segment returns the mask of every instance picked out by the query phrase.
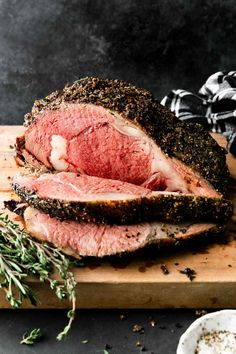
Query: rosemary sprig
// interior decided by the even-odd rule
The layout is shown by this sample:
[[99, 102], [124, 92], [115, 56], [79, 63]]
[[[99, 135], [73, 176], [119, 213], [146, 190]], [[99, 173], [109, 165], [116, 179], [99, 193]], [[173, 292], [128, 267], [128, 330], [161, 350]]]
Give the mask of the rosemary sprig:
[[24, 333], [23, 337], [20, 343], [23, 344], [29, 345], [33, 345], [35, 342], [39, 341], [39, 340], [42, 336], [42, 334], [40, 328], [36, 328], [32, 330], [32, 331]]
[[[69, 331], [75, 315], [76, 301], [76, 288], [77, 284], [70, 268], [71, 264], [70, 260], [55, 247], [48, 243], [41, 243], [35, 240], [16, 224], [12, 222], [6, 214], [0, 214], [0, 287], [5, 290], [7, 299], [13, 308], [17, 308], [21, 306], [24, 299], [28, 299], [35, 306], [37, 302], [33, 289], [27, 284], [26, 277], [30, 275], [38, 277], [41, 282], [48, 282], [50, 286], [55, 292], [56, 296], [61, 300], [68, 298], [72, 305], [71, 311], [70, 309], [67, 315], [69, 319], [68, 323], [65, 327], [62, 332], [58, 334], [57, 339], [61, 340], [65, 338]], [[61, 278], [60, 282], [51, 277], [55, 270]]]

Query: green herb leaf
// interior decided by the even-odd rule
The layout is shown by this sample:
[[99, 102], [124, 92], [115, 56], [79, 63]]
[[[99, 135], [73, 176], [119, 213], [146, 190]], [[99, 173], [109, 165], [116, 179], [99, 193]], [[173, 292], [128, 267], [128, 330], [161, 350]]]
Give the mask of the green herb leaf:
[[[35, 240], [27, 233], [16, 224], [11, 221], [6, 214], [0, 214], [0, 286], [6, 293], [6, 298], [12, 307], [17, 308], [21, 306], [24, 299], [28, 299], [33, 305], [37, 305], [36, 297], [32, 288], [25, 281], [28, 275], [35, 276], [42, 282], [48, 282], [51, 289], [55, 291], [56, 296], [61, 300], [68, 298], [72, 304], [72, 308], [68, 313], [69, 322], [62, 331], [56, 338], [60, 340], [65, 338], [69, 331], [75, 316], [76, 300], [76, 291], [77, 283], [71, 270], [70, 269], [73, 262], [63, 254], [55, 247], [48, 243], [41, 243]], [[56, 271], [61, 278], [60, 282], [51, 276]]]
[[33, 345], [35, 342], [39, 341], [42, 336], [42, 334], [40, 328], [36, 328], [31, 331], [24, 334], [22, 339], [20, 343], [23, 344], [29, 345]]

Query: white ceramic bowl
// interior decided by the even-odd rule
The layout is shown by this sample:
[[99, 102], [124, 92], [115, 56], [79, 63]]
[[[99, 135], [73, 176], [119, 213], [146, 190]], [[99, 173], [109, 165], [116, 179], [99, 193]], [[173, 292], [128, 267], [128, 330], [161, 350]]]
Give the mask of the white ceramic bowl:
[[197, 346], [197, 342], [202, 334], [209, 331], [221, 331], [225, 330], [227, 331], [236, 332], [236, 310], [223, 310], [215, 312], [203, 316], [194, 321], [188, 328], [181, 337], [177, 349], [177, 354], [193, 354]]

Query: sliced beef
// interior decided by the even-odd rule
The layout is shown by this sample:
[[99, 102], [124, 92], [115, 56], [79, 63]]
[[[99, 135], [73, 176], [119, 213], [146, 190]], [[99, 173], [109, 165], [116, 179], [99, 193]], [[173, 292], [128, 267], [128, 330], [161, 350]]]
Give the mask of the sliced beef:
[[183, 194], [175, 192], [154, 192], [146, 188], [117, 180], [106, 179], [77, 174], [70, 172], [61, 172], [56, 174], [28, 175], [19, 175], [14, 177], [12, 185], [14, 189], [24, 202], [51, 215], [63, 219], [71, 219], [79, 221], [107, 223], [112, 224], [119, 224], [134, 223], [154, 220], [177, 221], [194, 219], [221, 222], [226, 222], [232, 214], [232, 207], [231, 202], [220, 197], [208, 197], [198, 196], [191, 194]]
[[219, 192], [224, 192], [226, 188], [228, 179], [228, 171], [225, 160], [225, 153], [200, 125], [181, 123], [169, 110], [159, 104], [149, 92], [119, 80], [107, 80], [95, 78], [85, 78], [65, 87], [62, 91], [55, 92], [43, 99], [35, 102], [31, 113], [26, 116], [25, 124], [27, 128], [24, 136], [17, 139], [17, 161], [23, 163], [27, 162], [37, 168], [43, 166], [50, 170], [69, 171], [104, 178], [119, 180], [143, 186], [155, 190], [173, 192], [190, 193], [207, 196], [217, 196]]
[[75, 257], [84, 256], [103, 257], [132, 252], [139, 250], [149, 245], [154, 245], [158, 246], [165, 245], [173, 245], [178, 244], [182, 241], [204, 234], [213, 233], [214, 237], [222, 228], [214, 224], [193, 224], [189, 223], [173, 224], [165, 224], [156, 222], [152, 223], [147, 223], [132, 225], [118, 226], [100, 225], [92, 223], [80, 223], [73, 221], [61, 221], [35, 209], [28, 206], [24, 212], [25, 228], [31, 235], [43, 241], [52, 242], [66, 253]]

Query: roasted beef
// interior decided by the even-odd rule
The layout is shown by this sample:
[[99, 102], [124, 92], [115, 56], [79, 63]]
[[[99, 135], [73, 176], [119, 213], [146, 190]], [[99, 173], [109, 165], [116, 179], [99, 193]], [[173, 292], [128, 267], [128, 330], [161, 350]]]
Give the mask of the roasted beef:
[[222, 227], [214, 224], [192, 223], [169, 224], [158, 222], [130, 225], [114, 226], [91, 223], [81, 223], [74, 221], [62, 221], [56, 218], [52, 218], [46, 214], [33, 208], [29, 207], [24, 211], [25, 229], [33, 236], [40, 240], [50, 242], [56, 245], [66, 253], [75, 257], [88, 256], [102, 257], [133, 252], [150, 245], [157, 246], [178, 244], [185, 240], [201, 235], [217, 234], [222, 231]]
[[[232, 214], [232, 205], [223, 196], [227, 189], [229, 173], [226, 165], [225, 152], [200, 125], [180, 122], [169, 110], [159, 104], [149, 92], [119, 80], [107, 80], [95, 78], [85, 78], [65, 87], [62, 91], [57, 91], [43, 99], [35, 102], [31, 113], [27, 114], [25, 118], [26, 132], [16, 141], [17, 161], [22, 165], [26, 165], [38, 171], [41, 175], [16, 176], [13, 181], [13, 188], [21, 198], [21, 210], [23, 214], [27, 231], [35, 237], [54, 243], [65, 252], [74, 256], [93, 256], [100, 257], [136, 251], [150, 245], [172, 245], [199, 235], [219, 233], [224, 227], [218, 225], [226, 222]], [[15, 204], [11, 202], [8, 206], [12, 208]], [[53, 172], [45, 174], [41, 172]]]
[[78, 81], [60, 91], [56, 91], [44, 99], [36, 101], [31, 112], [26, 116], [25, 123], [27, 129], [24, 136], [17, 139], [17, 160], [22, 164], [27, 163], [37, 168], [43, 167], [50, 170], [69, 171], [87, 175], [123, 181], [146, 187], [151, 189], [172, 192], [191, 193], [206, 196], [216, 196], [220, 193], [225, 191], [228, 179], [228, 170], [226, 166], [225, 153], [200, 125], [180, 122], [169, 110], [159, 104], [148, 91], [118, 80], [107, 80], [95, 78], [86, 78]]
[[175, 222], [183, 220], [194, 220], [192, 219], [220, 222], [222, 223], [228, 220], [232, 213], [232, 207], [230, 202], [220, 197], [208, 197], [198, 196], [191, 194], [182, 194], [178, 192], [163, 192], [152, 191], [146, 188], [125, 182], [121, 181], [81, 175], [71, 172], [61, 172], [56, 174], [28, 175], [18, 175], [14, 177], [12, 185], [17, 194], [21, 197], [22, 201], [51, 215], [63, 219], [71, 219], [79, 221], [107, 223], [112, 224], [117, 224], [136, 223], [145, 221], [162, 220]]

